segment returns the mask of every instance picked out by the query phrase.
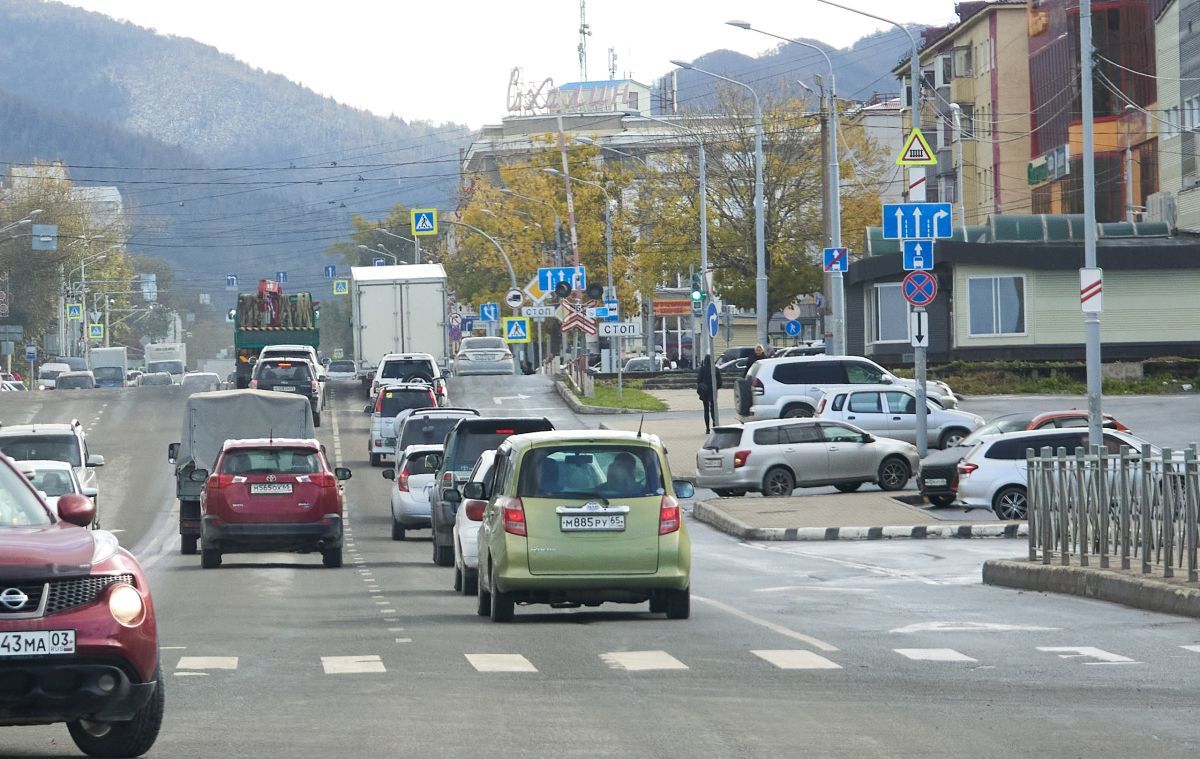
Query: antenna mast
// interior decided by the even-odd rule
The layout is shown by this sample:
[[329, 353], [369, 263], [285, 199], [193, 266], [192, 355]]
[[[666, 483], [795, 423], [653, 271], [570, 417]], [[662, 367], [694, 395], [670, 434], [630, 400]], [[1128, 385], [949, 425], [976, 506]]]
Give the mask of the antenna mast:
[[580, 0], [580, 26], [579, 28], [580, 40], [577, 48], [579, 60], [581, 81], [588, 81], [587, 64], [587, 37], [591, 36], [590, 26], [586, 23], [586, 0]]
[[617, 76], [617, 55], [614, 47], [610, 47], [608, 50], [608, 66], [609, 80], [616, 80]]

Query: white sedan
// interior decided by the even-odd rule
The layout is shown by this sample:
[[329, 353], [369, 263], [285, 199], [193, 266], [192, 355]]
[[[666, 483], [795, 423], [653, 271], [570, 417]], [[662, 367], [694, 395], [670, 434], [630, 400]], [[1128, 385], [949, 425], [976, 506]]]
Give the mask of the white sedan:
[[[478, 534], [487, 501], [468, 499], [461, 501], [456, 512], [453, 530], [455, 558], [454, 589], [468, 596], [476, 595], [478, 578]], [[494, 449], [481, 454], [468, 478], [467, 482], [484, 482], [491, 473], [496, 453]]]
[[[69, 494], [82, 494], [95, 500], [99, 490], [93, 487], [83, 487], [70, 463], [52, 460], [25, 460], [17, 462], [17, 465], [37, 490], [41, 491], [52, 511], [57, 512], [57, 505], [60, 497]], [[91, 526], [98, 529], [98, 515]]]

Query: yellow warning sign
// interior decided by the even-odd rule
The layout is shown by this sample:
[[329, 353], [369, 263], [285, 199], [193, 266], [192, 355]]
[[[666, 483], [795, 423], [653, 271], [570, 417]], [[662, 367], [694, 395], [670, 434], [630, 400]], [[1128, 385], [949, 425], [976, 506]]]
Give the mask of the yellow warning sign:
[[896, 159], [896, 164], [902, 166], [919, 166], [936, 165], [937, 161], [929, 144], [919, 129], [914, 128], [907, 137], [902, 150]]

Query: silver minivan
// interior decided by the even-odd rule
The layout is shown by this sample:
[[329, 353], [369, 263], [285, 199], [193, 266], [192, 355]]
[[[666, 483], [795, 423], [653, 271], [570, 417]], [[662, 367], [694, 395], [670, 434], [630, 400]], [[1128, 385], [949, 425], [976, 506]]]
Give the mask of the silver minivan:
[[[916, 395], [914, 390], [892, 385], [864, 385], [862, 386], [834, 388], [827, 391], [818, 403], [817, 418], [849, 422], [871, 433], [916, 443]], [[966, 412], [942, 408], [932, 401], [927, 400], [927, 420], [928, 446], [943, 448], [952, 447], [985, 422], [982, 417]]]

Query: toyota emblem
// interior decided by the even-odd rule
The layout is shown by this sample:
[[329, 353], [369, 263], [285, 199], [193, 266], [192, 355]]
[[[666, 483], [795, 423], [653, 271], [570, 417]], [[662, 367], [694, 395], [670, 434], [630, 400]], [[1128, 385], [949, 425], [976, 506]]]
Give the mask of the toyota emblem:
[[265, 478], [267, 482], [274, 482], [278, 479], [277, 478], [275, 474], [268, 474]]
[[2, 604], [10, 610], [17, 611], [23, 608], [30, 598], [22, 591], [19, 588], [11, 587], [0, 593], [0, 604]]

